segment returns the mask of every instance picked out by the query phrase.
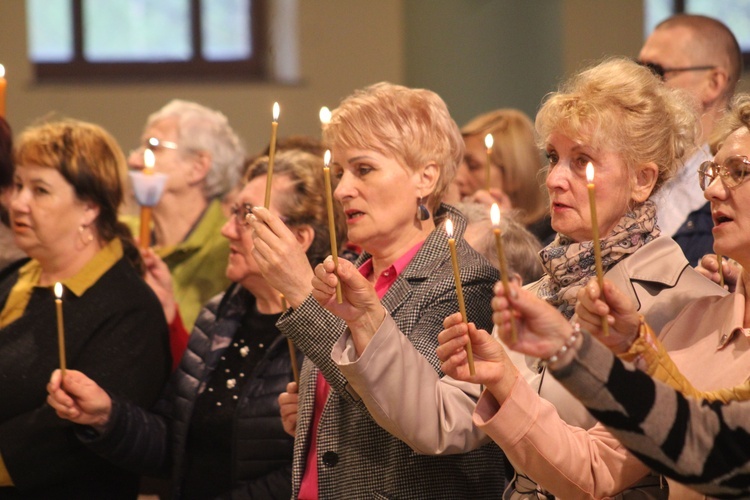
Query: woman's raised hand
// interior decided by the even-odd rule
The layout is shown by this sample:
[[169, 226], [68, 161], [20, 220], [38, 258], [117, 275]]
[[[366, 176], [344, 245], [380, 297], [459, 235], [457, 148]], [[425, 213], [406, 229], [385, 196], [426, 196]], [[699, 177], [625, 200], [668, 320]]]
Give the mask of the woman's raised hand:
[[[546, 359], [558, 352], [571, 336], [573, 328], [566, 318], [561, 315], [555, 308], [538, 297], [533, 293], [521, 288], [512, 281], [509, 286], [510, 296], [506, 296], [502, 283], [498, 282], [494, 287], [495, 295], [491, 302], [493, 310], [493, 321], [497, 326], [500, 337], [509, 348], [528, 355]], [[512, 339], [510, 322], [512, 317], [516, 322], [518, 338]]]
[[[287, 301], [291, 307], [298, 307], [312, 291], [310, 283], [313, 276], [313, 271], [303, 248], [294, 233], [279, 217], [262, 207], [254, 207], [250, 223], [254, 248], [252, 253], [264, 277], [269, 284], [285, 296]], [[304, 226], [306, 231], [313, 231], [309, 226]]]
[[[435, 353], [442, 362], [441, 370], [454, 379], [486, 385], [500, 402], [504, 400], [512, 387], [517, 375], [517, 370], [508, 357], [501, 343], [485, 331], [477, 328], [473, 323], [464, 323], [460, 313], [454, 313], [444, 319], [443, 324], [444, 329], [438, 336], [439, 345]], [[474, 360], [475, 376], [470, 375], [466, 348], [467, 342], [471, 342]]]
[[58, 368], [53, 373], [47, 385], [48, 396], [47, 401], [60, 418], [66, 419], [78, 424], [88, 425], [101, 432], [109, 421], [112, 406], [110, 396], [91, 379], [81, 372], [74, 370], [67, 370], [63, 380], [61, 376], [61, 372]]
[[[336, 270], [331, 256], [315, 268], [315, 275], [312, 280], [313, 296], [321, 305], [346, 322], [350, 329], [357, 353], [361, 354], [382, 323], [385, 317], [385, 311], [373, 286], [354, 266], [351, 262], [344, 259], [338, 259], [338, 269]], [[344, 303], [338, 305], [336, 297], [336, 285], [340, 281]]]
[[165, 263], [151, 248], [146, 249], [141, 249], [141, 253], [146, 269], [145, 281], [152, 289], [158, 298], [162, 306], [168, 324], [171, 324], [175, 317], [177, 309], [177, 304], [174, 295], [172, 278], [169, 269]]
[[[591, 279], [587, 284], [579, 290], [577, 297], [576, 313], [573, 320], [579, 322], [582, 328], [590, 332], [617, 354], [627, 352], [638, 334], [640, 322], [640, 316], [631, 300], [609, 280], [604, 280], [604, 295], [603, 298], [597, 280]], [[601, 316], [606, 316], [609, 326], [609, 335], [605, 336], [601, 330]]]

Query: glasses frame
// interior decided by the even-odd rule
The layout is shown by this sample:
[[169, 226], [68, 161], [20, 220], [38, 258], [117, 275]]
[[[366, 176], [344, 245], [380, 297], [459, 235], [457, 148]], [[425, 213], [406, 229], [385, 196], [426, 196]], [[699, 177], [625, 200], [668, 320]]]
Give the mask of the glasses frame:
[[[230, 209], [230, 213], [232, 217], [234, 217], [236, 223], [245, 228], [249, 227], [250, 223], [250, 217], [252, 217], [252, 211], [253, 205], [246, 203], [241, 204], [233, 204]], [[241, 218], [240, 213], [241, 209], [243, 213]]]
[[176, 143], [171, 141], [162, 140], [155, 137], [150, 137], [146, 140], [146, 144], [144, 147], [153, 151], [154, 153], [159, 148], [174, 150], [179, 150], [180, 146]]
[[[733, 189], [739, 186], [749, 179], [748, 171], [750, 170], [750, 159], [744, 155], [734, 155], [729, 157], [720, 165], [710, 160], [703, 162], [698, 169], [699, 185], [704, 192], [719, 176], [727, 189]], [[730, 171], [727, 162], [733, 161], [739, 159], [743, 165], [748, 167], [742, 170], [742, 175], [737, 179]]]
[[657, 63], [647, 62], [637, 60], [636, 63], [647, 68], [664, 82], [667, 73], [676, 72], [703, 71], [716, 69], [717, 65], [703, 65], [683, 67], [665, 67]]

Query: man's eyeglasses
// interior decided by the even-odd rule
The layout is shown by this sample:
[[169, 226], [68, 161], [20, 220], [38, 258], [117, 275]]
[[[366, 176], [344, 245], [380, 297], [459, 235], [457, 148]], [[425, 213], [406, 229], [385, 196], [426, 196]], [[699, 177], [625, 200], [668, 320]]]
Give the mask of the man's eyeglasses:
[[241, 226], [248, 227], [250, 223], [252, 215], [252, 211], [253, 205], [245, 203], [247, 204], [238, 205], [236, 204], [232, 206], [230, 210], [231, 214], [235, 219]]
[[665, 80], [665, 74], [672, 72], [677, 72], [700, 71], [715, 69], [716, 65], [705, 65], [684, 67], [666, 68], [659, 64], [650, 62], [636, 61], [640, 65], [646, 67], [662, 80]]
[[706, 161], [701, 164], [698, 170], [699, 182], [701, 189], [705, 191], [717, 177], [720, 177], [727, 188], [735, 188], [747, 180], [750, 167], [750, 161], [747, 156], [737, 156], [728, 157], [721, 166], [712, 161]]

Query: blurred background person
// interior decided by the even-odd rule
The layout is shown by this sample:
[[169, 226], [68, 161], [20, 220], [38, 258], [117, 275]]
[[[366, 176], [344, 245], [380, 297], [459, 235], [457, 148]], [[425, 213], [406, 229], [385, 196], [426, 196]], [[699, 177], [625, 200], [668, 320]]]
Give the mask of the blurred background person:
[[4, 118], [0, 117], [0, 271], [9, 264], [25, 257], [25, 253], [21, 249], [16, 246], [10, 226], [9, 222], [8, 211], [10, 202], [14, 188], [13, 171], [12, 144], [12, 132], [8, 123]]
[[169, 360], [166, 325], [158, 301], [141, 276], [143, 266], [127, 227], [116, 220], [127, 172], [124, 154], [111, 136], [97, 125], [71, 120], [32, 126], [18, 137], [15, 154], [15, 186], [10, 207], [10, 220], [17, 245], [32, 258], [28, 263], [0, 276], [0, 392], [4, 404], [0, 405], [0, 498], [136, 498], [139, 476], [119, 468], [92, 453], [75, 440], [73, 424], [59, 419], [46, 403], [46, 385], [51, 372], [59, 367], [55, 300], [52, 287], [57, 281], [63, 285], [65, 351], [68, 368], [84, 370], [106, 390], [118, 394], [148, 408], [155, 401], [168, 374]]
[[[548, 199], [542, 185], [540, 174], [543, 167], [542, 159], [536, 143], [532, 121], [522, 111], [506, 108], [486, 113], [473, 119], [461, 129], [465, 144], [464, 160], [459, 167], [454, 183], [458, 186], [460, 198], [483, 203], [489, 206], [496, 201], [505, 209], [512, 208], [518, 212], [517, 218], [544, 244], [549, 243], [554, 235], [550, 222]], [[484, 138], [490, 133], [494, 140], [490, 157], [490, 191], [486, 187], [488, 156]]]
[[[516, 220], [515, 212], [503, 212], [500, 223], [503, 245], [510, 274], [517, 276], [520, 282], [524, 284], [536, 281], [544, 274], [538, 254], [541, 249], [538, 239]], [[496, 269], [500, 268], [490, 212], [485, 204], [462, 202], [454, 205], [466, 218], [467, 224], [464, 239], [478, 252], [486, 258]]]
[[[161, 201], [153, 208], [153, 227], [151, 245], [168, 266], [173, 278], [175, 298], [180, 305], [181, 318], [187, 330], [191, 329], [203, 304], [230, 284], [222, 272], [229, 253], [227, 241], [219, 235], [225, 220], [220, 200], [238, 181], [245, 154], [239, 139], [222, 113], [192, 102], [173, 100], [148, 118], [142, 134], [140, 147], [131, 152], [128, 161], [131, 168], [139, 170], [144, 168], [143, 151], [148, 148], [155, 153], [155, 171], [168, 175]], [[133, 221], [131, 227], [138, 224]]]
[[[51, 403], [62, 417], [92, 427], [99, 434], [93, 441], [87, 433], [78, 433], [94, 450], [123, 467], [152, 473], [170, 468], [175, 498], [290, 498], [293, 439], [283, 431], [277, 399], [293, 376], [288, 343], [275, 325], [282, 312], [281, 296], [262, 276], [254, 259], [250, 223], [251, 207], [264, 204], [268, 158], [260, 157], [250, 166], [229, 218], [221, 232], [229, 242], [230, 254], [225, 273], [234, 284], [211, 300], [203, 309], [191, 334], [187, 352], [152, 413], [116, 395], [110, 396], [80, 373], [69, 374], [77, 385], [66, 384], [65, 391], [58, 389], [53, 379]], [[275, 157], [270, 211], [284, 220], [301, 252], [305, 252], [311, 266], [323, 261], [330, 251], [321, 158], [300, 150], [285, 150]], [[157, 260], [162, 273], [168, 274], [165, 265]], [[342, 236], [343, 226], [339, 218], [338, 238]]]
[[655, 199], [658, 209], [658, 223], [665, 236], [670, 236], [679, 244], [692, 266], [696, 266], [704, 255], [713, 252], [712, 220], [709, 206], [695, 180], [699, 164], [712, 158], [708, 143], [717, 122], [727, 110], [742, 72], [742, 55], [738, 42], [728, 27], [718, 20], [701, 15], [679, 14], [662, 21], [647, 39], [640, 52], [638, 61], [652, 70], [670, 88], [679, 89], [689, 95], [699, 113], [701, 129], [696, 141], [696, 150], [687, 157], [672, 180], [667, 183]]

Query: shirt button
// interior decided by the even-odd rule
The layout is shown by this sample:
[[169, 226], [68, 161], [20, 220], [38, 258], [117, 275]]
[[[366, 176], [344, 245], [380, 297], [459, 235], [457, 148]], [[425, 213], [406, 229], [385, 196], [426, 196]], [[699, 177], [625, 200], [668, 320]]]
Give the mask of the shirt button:
[[328, 451], [324, 453], [322, 458], [323, 462], [326, 466], [332, 467], [336, 465], [337, 464], [339, 459], [338, 454], [332, 451]]

